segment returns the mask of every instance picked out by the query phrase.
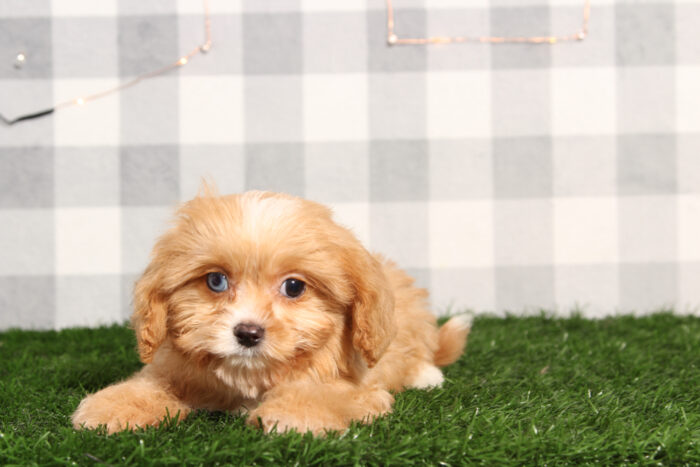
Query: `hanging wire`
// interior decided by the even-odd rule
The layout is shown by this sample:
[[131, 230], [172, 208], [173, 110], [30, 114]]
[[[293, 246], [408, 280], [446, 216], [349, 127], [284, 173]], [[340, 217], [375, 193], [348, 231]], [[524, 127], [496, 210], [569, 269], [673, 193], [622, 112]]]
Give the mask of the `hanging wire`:
[[203, 0], [205, 32], [205, 42], [179, 58], [176, 61], [156, 69], [137, 76], [114, 87], [110, 88], [91, 94], [78, 97], [56, 104], [51, 108], [22, 115], [12, 118], [8, 118], [0, 112], [0, 120], [8, 127], [20, 122], [39, 118], [53, 114], [55, 111], [72, 106], [81, 106], [89, 102], [117, 93], [135, 85], [144, 80], [165, 74], [173, 70], [184, 66], [194, 57], [199, 54], [205, 54], [210, 50], [212, 45], [211, 32], [211, 24], [208, 0]]

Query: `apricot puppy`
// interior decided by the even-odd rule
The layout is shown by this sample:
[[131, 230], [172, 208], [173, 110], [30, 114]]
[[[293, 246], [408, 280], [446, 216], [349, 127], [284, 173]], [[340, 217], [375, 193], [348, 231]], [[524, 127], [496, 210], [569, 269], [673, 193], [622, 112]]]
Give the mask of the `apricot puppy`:
[[265, 431], [293, 429], [321, 434], [328, 430], [343, 430], [354, 420], [366, 422], [390, 411], [394, 399], [389, 391], [440, 385], [444, 378], [438, 367], [452, 363], [461, 355], [469, 330], [469, 322], [457, 316], [438, 329], [434, 316], [426, 309], [426, 291], [413, 287], [413, 280], [391, 263], [368, 253], [350, 232], [332, 221], [330, 210], [320, 204], [286, 195], [266, 192], [250, 192], [231, 196], [201, 195], [179, 207], [173, 227], [156, 242], [149, 265], [135, 287], [133, 323], [140, 357], [146, 365], [132, 377], [86, 397], [71, 418], [75, 428], [94, 428], [104, 424], [110, 433], [124, 429], [159, 424], [167, 414], [183, 417], [196, 408], [248, 412], [248, 422], [262, 427]]

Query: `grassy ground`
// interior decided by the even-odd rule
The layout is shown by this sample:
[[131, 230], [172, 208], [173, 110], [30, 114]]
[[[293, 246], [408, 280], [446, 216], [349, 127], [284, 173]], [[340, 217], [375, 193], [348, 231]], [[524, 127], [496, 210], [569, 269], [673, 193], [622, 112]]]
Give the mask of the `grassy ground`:
[[393, 414], [368, 426], [355, 426], [348, 432], [321, 440], [297, 433], [268, 436], [246, 426], [241, 418], [221, 413], [196, 413], [182, 423], [109, 436], [96, 432], [74, 432], [68, 419], [82, 397], [139, 369], [132, 333], [124, 327], [43, 332], [12, 331], [0, 334], [0, 464], [169, 464], [344, 464], [402, 464], [459, 465], [468, 463], [493, 464], [612, 464], [697, 465], [700, 461], [700, 319], [660, 314], [643, 318], [621, 317], [602, 320], [531, 318], [478, 318], [475, 323], [466, 356], [446, 370], [447, 381], [442, 389], [430, 391], [411, 390], [398, 395]]

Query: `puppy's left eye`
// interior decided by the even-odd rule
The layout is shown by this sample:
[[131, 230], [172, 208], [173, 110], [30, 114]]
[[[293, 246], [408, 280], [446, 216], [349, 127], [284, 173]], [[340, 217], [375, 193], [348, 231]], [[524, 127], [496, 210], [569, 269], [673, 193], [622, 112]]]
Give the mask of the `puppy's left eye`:
[[290, 278], [285, 280], [282, 284], [280, 288], [280, 293], [285, 296], [289, 298], [296, 298], [300, 296], [304, 293], [306, 286], [304, 282], [298, 279], [294, 278]]
[[217, 272], [207, 273], [207, 285], [211, 291], [219, 293], [228, 290], [228, 282], [227, 278], [224, 274]]

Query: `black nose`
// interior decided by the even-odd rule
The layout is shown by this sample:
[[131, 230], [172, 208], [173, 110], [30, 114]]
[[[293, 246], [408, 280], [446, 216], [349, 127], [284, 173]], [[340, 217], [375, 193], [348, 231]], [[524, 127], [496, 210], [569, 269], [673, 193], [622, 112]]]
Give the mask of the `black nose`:
[[233, 333], [239, 343], [246, 347], [252, 347], [258, 344], [263, 339], [265, 331], [264, 328], [252, 323], [239, 323], [234, 328]]

